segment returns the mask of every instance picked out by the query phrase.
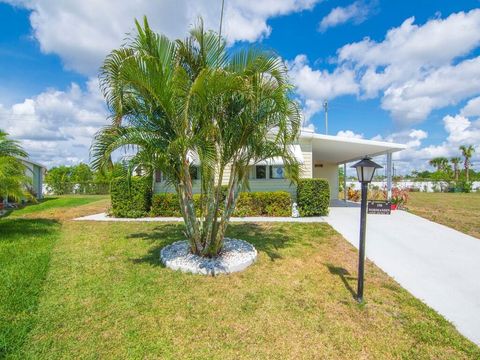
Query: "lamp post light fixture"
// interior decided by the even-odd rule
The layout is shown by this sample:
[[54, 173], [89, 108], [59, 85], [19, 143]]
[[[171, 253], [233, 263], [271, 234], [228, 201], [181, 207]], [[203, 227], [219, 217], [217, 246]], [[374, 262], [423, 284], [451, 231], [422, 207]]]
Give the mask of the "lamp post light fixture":
[[357, 177], [361, 184], [361, 206], [360, 229], [359, 256], [358, 272], [357, 295], [357, 300], [359, 303], [363, 302], [364, 276], [365, 248], [366, 219], [367, 213], [367, 201], [368, 185], [372, 180], [375, 174], [375, 170], [383, 167], [374, 162], [368, 157], [364, 157], [362, 160], [352, 166], [357, 172]]

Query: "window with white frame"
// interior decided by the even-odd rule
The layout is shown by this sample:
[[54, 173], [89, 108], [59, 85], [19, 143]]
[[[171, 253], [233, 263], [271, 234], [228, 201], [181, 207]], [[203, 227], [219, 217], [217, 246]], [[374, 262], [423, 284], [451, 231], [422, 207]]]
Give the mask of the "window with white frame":
[[270, 166], [270, 178], [273, 179], [284, 179], [285, 177], [285, 171], [284, 166], [280, 165], [276, 165], [274, 166]]
[[266, 179], [267, 177], [267, 166], [263, 165], [257, 165], [255, 168], [255, 179]]
[[262, 165], [256, 165], [250, 173], [250, 178], [259, 180], [266, 179], [285, 179], [285, 170], [283, 165], [276, 165], [272, 166]]

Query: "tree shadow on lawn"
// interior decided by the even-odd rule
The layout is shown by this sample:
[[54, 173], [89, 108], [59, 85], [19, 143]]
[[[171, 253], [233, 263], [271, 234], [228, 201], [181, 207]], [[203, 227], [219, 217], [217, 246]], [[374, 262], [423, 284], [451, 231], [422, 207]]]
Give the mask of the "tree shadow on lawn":
[[[226, 236], [232, 238], [237, 238], [248, 242], [255, 246], [257, 251], [266, 253], [272, 262], [283, 257], [278, 250], [294, 245], [295, 238], [294, 233], [285, 231], [280, 224], [272, 227], [254, 223], [246, 223], [238, 224], [229, 224]], [[152, 232], [146, 232], [130, 234], [127, 238], [132, 239], [139, 239], [151, 242], [153, 246], [149, 250], [145, 256], [131, 260], [135, 263], [148, 263], [152, 265], [165, 267], [160, 260], [160, 252], [162, 248], [176, 241], [184, 240], [185, 237], [183, 232], [184, 228], [182, 224], [166, 224], [155, 227]]]
[[50, 219], [35, 219], [13, 218], [0, 219], [0, 243], [10, 241], [13, 239], [23, 239], [26, 237], [46, 235], [47, 236], [58, 230], [57, 226], [60, 223], [56, 220]]

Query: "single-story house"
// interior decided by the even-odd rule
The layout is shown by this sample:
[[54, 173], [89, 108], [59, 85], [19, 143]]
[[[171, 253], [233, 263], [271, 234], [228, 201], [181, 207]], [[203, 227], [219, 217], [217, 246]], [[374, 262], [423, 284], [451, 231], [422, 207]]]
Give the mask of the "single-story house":
[[[302, 129], [297, 144], [292, 145], [291, 150], [301, 165], [300, 172], [300, 178], [324, 178], [328, 180], [330, 187], [331, 199], [338, 199], [339, 180], [338, 171], [339, 166], [342, 165], [346, 168], [347, 163], [359, 160], [366, 156], [373, 157], [386, 154], [387, 160], [386, 165], [387, 186], [390, 195], [392, 180], [392, 153], [406, 149], [405, 145], [394, 143], [319, 134], [307, 129]], [[282, 158], [273, 158], [251, 166], [249, 183], [251, 191], [288, 191], [295, 200], [297, 188], [285, 176]], [[158, 170], [155, 177], [155, 193], [170, 192], [174, 190], [162, 179], [162, 174]], [[228, 184], [229, 171], [225, 171], [223, 183]], [[194, 181], [194, 192], [199, 192], [199, 181]], [[194, 172], [194, 178], [200, 176]], [[192, 160], [194, 164], [196, 160], [194, 156]]]
[[32, 179], [31, 185], [29, 186], [32, 191], [38, 200], [43, 198], [43, 182], [47, 169], [45, 166], [27, 159], [22, 158], [21, 160], [26, 167], [26, 175]]

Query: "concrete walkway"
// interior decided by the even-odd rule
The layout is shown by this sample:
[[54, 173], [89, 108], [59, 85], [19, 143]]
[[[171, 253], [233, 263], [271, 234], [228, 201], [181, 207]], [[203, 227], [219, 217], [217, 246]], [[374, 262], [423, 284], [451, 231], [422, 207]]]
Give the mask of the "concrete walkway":
[[[462, 334], [476, 343], [480, 345], [480, 240], [447, 227], [403, 211], [393, 211], [391, 215], [367, 215], [366, 256], [415, 296], [437, 311], [454, 324]], [[360, 208], [351, 207], [332, 207], [326, 221], [358, 249]], [[368, 278], [364, 295], [368, 300]]]
[[[90, 215], [74, 219], [76, 221], [96, 221], [119, 222], [183, 222], [183, 218], [179, 217], [153, 217], [131, 218], [116, 218], [110, 217], [105, 213]], [[287, 222], [310, 223], [314, 223], [325, 222], [326, 217], [309, 217], [303, 218], [281, 217], [233, 217], [229, 220], [232, 222]]]

